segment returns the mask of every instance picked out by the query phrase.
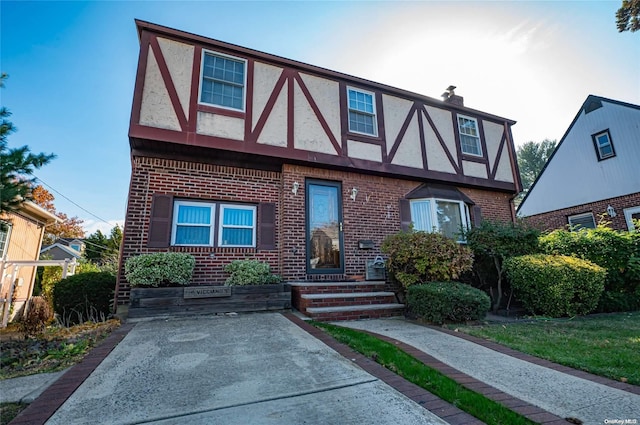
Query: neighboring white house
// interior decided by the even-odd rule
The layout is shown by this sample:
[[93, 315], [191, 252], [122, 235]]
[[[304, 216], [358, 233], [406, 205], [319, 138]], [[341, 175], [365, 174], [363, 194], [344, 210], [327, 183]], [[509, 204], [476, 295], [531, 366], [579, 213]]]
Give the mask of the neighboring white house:
[[518, 215], [526, 217], [532, 225], [545, 230], [571, 226], [595, 227], [601, 216], [611, 223], [611, 227], [620, 230], [633, 230], [632, 218], [640, 219], [640, 106], [597, 96], [589, 95], [540, 174], [534, 183], [518, 209]]

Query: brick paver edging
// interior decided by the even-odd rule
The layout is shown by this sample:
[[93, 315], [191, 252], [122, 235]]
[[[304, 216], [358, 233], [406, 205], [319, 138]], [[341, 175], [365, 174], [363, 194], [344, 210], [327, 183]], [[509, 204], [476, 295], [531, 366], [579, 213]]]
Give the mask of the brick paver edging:
[[560, 372], [590, 381], [635, 394], [640, 396], [640, 386], [621, 382], [582, 371], [558, 364], [544, 359], [520, 352], [495, 342], [487, 340], [460, 332], [458, 332], [444, 328], [412, 321], [414, 323], [418, 325], [427, 327], [477, 344], [503, 354]]
[[73, 393], [129, 332], [134, 326], [134, 324], [124, 324], [114, 331], [100, 344], [89, 352], [81, 362], [72, 367], [58, 379], [24, 410], [9, 423], [9, 425], [39, 425], [44, 424]]
[[[431, 356], [410, 345], [386, 336], [371, 332], [359, 330], [394, 345], [428, 366], [437, 370], [466, 388], [493, 400], [530, 419], [535, 422], [546, 425], [567, 425], [568, 421], [523, 400], [514, 397], [457, 370], [443, 363]], [[450, 417], [441, 416], [436, 411], [431, 409], [426, 403], [421, 403], [414, 398], [411, 393], [406, 392], [394, 385], [395, 382], [403, 382], [421, 390], [430, 398], [455, 408], [451, 405], [418, 386], [410, 383], [382, 366], [352, 350], [347, 346], [338, 342], [332, 337], [323, 331], [312, 326], [292, 314], [285, 314], [285, 316], [314, 336], [347, 358], [356, 358], [356, 363], [368, 372], [389, 384], [399, 391], [450, 423], [482, 423], [476, 418], [463, 412], [472, 422], [465, 420], [458, 422], [452, 422]], [[376, 374], [376, 369], [386, 376], [394, 377], [390, 381]], [[366, 367], [376, 365], [370, 369]]]
[[[292, 313], [282, 313], [286, 318], [346, 358], [350, 359], [364, 370], [392, 387], [412, 400], [452, 425], [460, 425], [464, 424], [475, 425], [480, 425], [485, 423], [436, 396], [424, 389], [408, 381], [377, 363], [336, 340], [329, 334], [309, 324]], [[562, 424], [567, 425], [563, 420]]]

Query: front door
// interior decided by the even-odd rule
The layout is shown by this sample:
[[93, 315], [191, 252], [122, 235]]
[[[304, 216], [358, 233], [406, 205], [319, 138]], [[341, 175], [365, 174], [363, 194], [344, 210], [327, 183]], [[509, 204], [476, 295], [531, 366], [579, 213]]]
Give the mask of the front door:
[[306, 266], [308, 274], [342, 274], [344, 270], [343, 249], [341, 189], [341, 183], [313, 180], [306, 180], [306, 241], [307, 247]]

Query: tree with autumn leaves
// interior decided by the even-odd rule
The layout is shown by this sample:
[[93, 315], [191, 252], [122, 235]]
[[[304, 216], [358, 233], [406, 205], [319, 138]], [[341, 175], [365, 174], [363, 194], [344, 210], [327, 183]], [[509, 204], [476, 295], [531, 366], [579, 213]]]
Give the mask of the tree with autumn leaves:
[[67, 214], [57, 211], [53, 202], [56, 198], [41, 185], [37, 185], [32, 191], [33, 202], [40, 206], [49, 212], [57, 216], [62, 221], [57, 223], [50, 225], [45, 228], [45, 234], [43, 240], [43, 245], [49, 245], [54, 243], [58, 238], [83, 238], [85, 235], [82, 225], [83, 221], [77, 217], [68, 217]]

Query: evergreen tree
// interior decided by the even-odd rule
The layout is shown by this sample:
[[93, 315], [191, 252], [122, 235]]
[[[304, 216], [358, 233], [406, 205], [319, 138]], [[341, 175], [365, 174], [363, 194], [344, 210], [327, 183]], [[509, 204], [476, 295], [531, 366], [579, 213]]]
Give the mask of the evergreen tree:
[[[9, 148], [7, 140], [8, 136], [17, 130], [9, 119], [11, 113], [3, 105], [0, 110], [0, 213], [16, 210], [26, 200], [32, 200], [32, 190], [35, 179], [33, 172], [48, 163], [56, 155], [43, 153], [37, 154], [31, 153], [27, 145], [17, 148]], [[4, 82], [8, 75], [3, 73], [0, 77], [0, 88], [4, 88]]]

